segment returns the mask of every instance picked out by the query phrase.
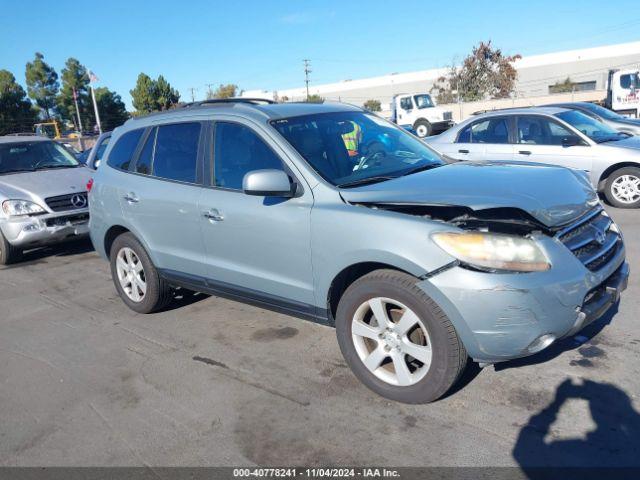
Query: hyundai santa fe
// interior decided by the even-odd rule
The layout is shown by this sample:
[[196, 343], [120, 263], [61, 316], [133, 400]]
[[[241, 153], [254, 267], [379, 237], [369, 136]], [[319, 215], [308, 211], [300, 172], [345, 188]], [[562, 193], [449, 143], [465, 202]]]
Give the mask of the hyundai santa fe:
[[449, 165], [419, 139], [374, 114], [343, 104], [279, 104], [250, 99], [198, 102], [179, 109], [130, 120], [114, 132], [90, 192], [90, 233], [96, 250], [109, 261], [115, 286], [123, 301], [136, 312], [149, 313], [165, 307], [175, 286], [227, 297], [335, 326], [340, 349], [357, 378], [376, 393], [401, 402], [418, 403], [437, 400], [455, 383], [469, 358], [484, 365], [534, 354], [599, 318], [617, 299], [626, 286], [629, 271], [621, 232], [605, 211], [584, 173], [555, 166], [524, 163], [461, 162]]

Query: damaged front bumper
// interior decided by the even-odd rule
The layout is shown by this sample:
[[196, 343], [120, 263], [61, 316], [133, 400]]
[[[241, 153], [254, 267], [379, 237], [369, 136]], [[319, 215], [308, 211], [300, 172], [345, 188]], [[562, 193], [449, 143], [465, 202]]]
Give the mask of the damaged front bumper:
[[88, 224], [89, 220], [88, 208], [62, 214], [48, 214], [14, 218], [4, 221], [0, 226], [3, 234], [7, 241], [15, 247], [25, 249], [34, 248], [86, 236], [89, 232]]
[[590, 271], [567, 249], [554, 239], [548, 238], [544, 243], [553, 267], [546, 272], [524, 273], [490, 273], [475, 271], [456, 265], [444, 270], [420, 282], [418, 286], [437, 302], [453, 323], [470, 356], [476, 361], [484, 363], [494, 363], [533, 354], [549, 346], [557, 339], [574, 334], [606, 313], [609, 308], [617, 302], [621, 291], [626, 289], [629, 267], [625, 260], [625, 251], [623, 246], [610, 261], [596, 272]]

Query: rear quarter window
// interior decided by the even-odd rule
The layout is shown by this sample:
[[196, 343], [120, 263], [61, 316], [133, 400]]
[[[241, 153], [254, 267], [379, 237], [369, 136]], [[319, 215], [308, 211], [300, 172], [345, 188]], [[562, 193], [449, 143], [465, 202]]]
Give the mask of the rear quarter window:
[[144, 131], [144, 129], [137, 129], [125, 133], [119, 138], [111, 150], [107, 162], [111, 167], [122, 170], [128, 170], [137, 146]]

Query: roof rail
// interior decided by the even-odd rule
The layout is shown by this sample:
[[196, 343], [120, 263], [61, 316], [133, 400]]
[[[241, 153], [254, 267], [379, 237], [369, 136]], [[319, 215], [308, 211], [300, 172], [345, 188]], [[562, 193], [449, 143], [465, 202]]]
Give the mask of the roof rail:
[[264, 104], [273, 104], [278, 103], [272, 100], [260, 98], [238, 97], [230, 97], [232, 98], [216, 99], [211, 99], [187, 103], [181, 106], [180, 108], [189, 108], [212, 104], [239, 103], [243, 103], [255, 105]]

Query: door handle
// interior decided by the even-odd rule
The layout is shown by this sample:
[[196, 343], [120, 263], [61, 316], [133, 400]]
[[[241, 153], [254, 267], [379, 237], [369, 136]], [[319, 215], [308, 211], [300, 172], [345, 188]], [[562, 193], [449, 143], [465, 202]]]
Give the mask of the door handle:
[[458, 152], [464, 154], [468, 154], [469, 152], [469, 150], [465, 149], [459, 149]]
[[532, 152], [530, 151], [522, 150], [518, 152], [519, 154], [524, 155], [531, 155]]
[[211, 209], [208, 211], [203, 213], [203, 216], [209, 220], [210, 221], [215, 222], [219, 222], [224, 220], [224, 216], [216, 209]]
[[139, 199], [133, 192], [126, 194], [123, 198], [130, 204], [139, 202]]

